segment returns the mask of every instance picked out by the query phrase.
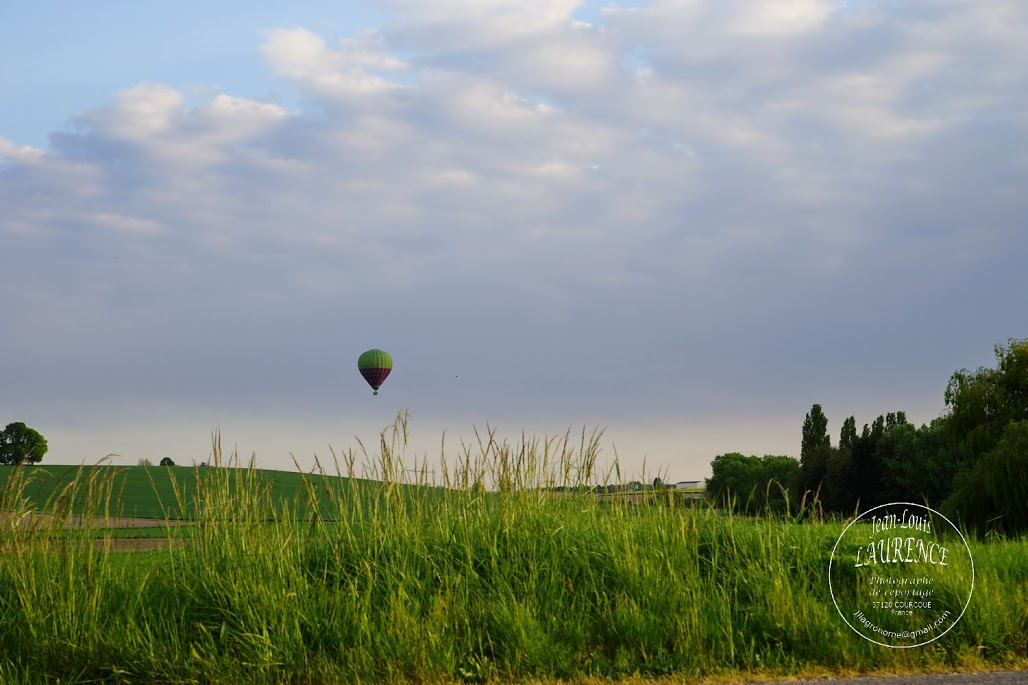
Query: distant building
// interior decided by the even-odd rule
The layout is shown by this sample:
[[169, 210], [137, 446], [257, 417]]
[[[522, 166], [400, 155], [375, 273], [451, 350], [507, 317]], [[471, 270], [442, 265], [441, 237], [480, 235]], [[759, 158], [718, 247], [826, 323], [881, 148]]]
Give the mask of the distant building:
[[694, 489], [703, 487], [703, 481], [680, 481], [675, 483], [672, 487], [675, 489]]

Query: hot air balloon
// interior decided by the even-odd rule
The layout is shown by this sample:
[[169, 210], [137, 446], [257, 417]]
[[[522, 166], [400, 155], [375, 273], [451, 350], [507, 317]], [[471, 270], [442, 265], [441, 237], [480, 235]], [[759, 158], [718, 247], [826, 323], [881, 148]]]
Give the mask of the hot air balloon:
[[361, 354], [357, 363], [360, 373], [373, 389], [373, 394], [377, 396], [379, 388], [392, 370], [392, 357], [386, 352], [379, 349], [371, 349]]

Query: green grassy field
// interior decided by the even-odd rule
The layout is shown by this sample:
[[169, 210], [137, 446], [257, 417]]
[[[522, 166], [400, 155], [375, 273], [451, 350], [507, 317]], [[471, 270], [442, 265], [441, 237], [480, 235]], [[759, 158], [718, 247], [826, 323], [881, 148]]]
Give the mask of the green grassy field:
[[[193, 682], [290, 683], [543, 681], [627, 678], [748, 678], [809, 674], [1025, 667], [1028, 659], [1028, 540], [971, 543], [977, 567], [974, 598], [963, 619], [941, 639], [916, 649], [888, 649], [859, 638], [839, 617], [828, 593], [828, 559], [844, 522], [800, 518], [752, 519], [726, 516], [705, 506], [677, 506], [668, 499], [643, 505], [550, 493], [532, 485], [561, 473], [592, 474], [595, 445], [498, 444], [487, 440], [479, 453], [459, 455], [447, 476], [448, 489], [306, 476], [293, 479], [249, 469], [172, 470], [166, 475], [193, 482], [164, 490], [179, 512], [190, 512], [189, 543], [147, 553], [118, 553], [50, 528], [30, 530], [0, 523], [0, 682]], [[114, 497], [135, 471], [82, 471], [66, 497], [48, 501], [87, 510]], [[5, 506], [36, 507], [39, 497], [15, 477], [5, 491]], [[387, 454], [377, 456], [384, 472], [401, 473], [399, 459], [382, 441]]]
[[[37, 510], [54, 509], [79, 514], [102, 514], [105, 510], [109, 515], [157, 519], [192, 520], [199, 515], [195, 508], [198, 477], [203, 477], [203, 470], [192, 467], [126, 466], [102, 465], [85, 466], [31, 465], [18, 468], [0, 468], [0, 492], [4, 491], [12, 476], [26, 480], [20, 485], [23, 507]], [[304, 473], [256, 469], [248, 479], [249, 486], [267, 490], [270, 500], [280, 505], [294, 502], [301, 493], [306, 498]], [[322, 503], [328, 502], [327, 488], [340, 488], [347, 479], [338, 475], [306, 480], [306, 485], [314, 489], [312, 495]], [[100, 501], [80, 485], [91, 481], [104, 488], [106, 497]], [[360, 479], [353, 481], [361, 487], [369, 487], [369, 483]], [[237, 478], [230, 478], [233, 487]], [[239, 469], [227, 468], [231, 472]]]

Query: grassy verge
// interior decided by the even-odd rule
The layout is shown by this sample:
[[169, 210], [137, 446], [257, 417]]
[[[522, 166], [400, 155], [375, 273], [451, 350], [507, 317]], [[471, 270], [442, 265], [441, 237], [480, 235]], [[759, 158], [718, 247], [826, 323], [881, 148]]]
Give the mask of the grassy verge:
[[[843, 523], [792, 519], [759, 520], [728, 517], [703, 506], [674, 506], [673, 500], [642, 506], [584, 496], [553, 496], [536, 485], [591, 477], [596, 442], [529, 441], [519, 445], [497, 444], [489, 438], [457, 458], [443, 489], [395, 483], [390, 474], [403, 473], [401, 454], [383, 437], [379, 464], [385, 479], [374, 490], [354, 480], [308, 478], [309, 487], [292, 502], [280, 500], [255, 470], [210, 468], [197, 475], [190, 501], [173, 492], [177, 508], [191, 511], [190, 543], [155, 552], [116, 555], [81, 538], [60, 538], [53, 527], [26, 532], [0, 523], [0, 682], [211, 682], [278, 683], [427, 682], [644, 677], [693, 678], [1016, 666], [1028, 659], [1028, 540], [974, 543], [977, 579], [973, 601], [964, 618], [943, 638], [918, 649], [886, 649], [857, 637], [839, 618], [828, 591], [828, 559]], [[103, 483], [78, 483], [94, 504], [107, 502]], [[8, 487], [5, 509], [25, 500]]]

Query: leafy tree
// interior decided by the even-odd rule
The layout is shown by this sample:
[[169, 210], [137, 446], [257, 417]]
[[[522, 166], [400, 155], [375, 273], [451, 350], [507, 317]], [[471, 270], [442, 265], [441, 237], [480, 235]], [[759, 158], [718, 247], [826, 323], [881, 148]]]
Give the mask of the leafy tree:
[[842, 425], [838, 448], [831, 447], [827, 434], [827, 422], [819, 405], [814, 405], [804, 422], [798, 483], [803, 492], [817, 493], [824, 510], [848, 514], [859, 508], [865, 510], [878, 504], [894, 500], [897, 490], [891, 478], [887, 465], [896, 459], [894, 432], [907, 424], [905, 412], [900, 411], [878, 416], [870, 425], [865, 424], [861, 433], [857, 434], [855, 417], [851, 416], [845, 419]]
[[747, 500], [753, 496], [758, 478], [757, 471], [759, 467], [755, 457], [749, 457], [737, 452], [717, 455], [711, 463], [712, 476], [705, 481], [705, 489], [712, 502], [727, 508], [734, 508], [738, 505], [744, 507]]
[[821, 487], [825, 477], [829, 457], [832, 452], [827, 427], [828, 422], [820, 404], [813, 404], [811, 410], [807, 413], [803, 423], [798, 477], [796, 481], [801, 489], [805, 492], [817, 492]]
[[937, 418], [918, 428], [908, 423], [897, 426], [894, 433], [894, 458], [885, 464], [889, 481], [896, 492], [894, 499], [898, 501], [925, 502], [930, 506], [938, 507], [950, 495], [955, 475], [973, 464], [973, 454], [965, 447], [951, 442], [947, 434], [946, 419]]
[[41, 461], [48, 448], [47, 442], [42, 435], [22, 422], [14, 422], [7, 425], [4, 430], [0, 432], [0, 464], [11, 465], [18, 465], [26, 463], [37, 463]]
[[175, 466], [175, 462], [169, 457], [163, 457], [159, 464], [161, 466]]
[[801, 452], [800, 457], [802, 462], [803, 458], [817, 448], [830, 446], [830, 440], [827, 428], [828, 422], [820, 404], [815, 403], [806, 415], [802, 429]]
[[1007, 484], [999, 482], [997, 474], [1004, 472], [1004, 464], [1018, 461], [1011, 451], [1011, 444], [1019, 444], [1016, 437], [1022, 429], [1012, 427], [1028, 420], [1028, 339], [1011, 339], [1004, 345], [995, 345], [996, 368], [979, 368], [972, 372], [964, 368], [954, 373], [948, 382], [944, 397], [949, 412], [942, 418], [946, 443], [936, 457], [947, 472], [954, 473], [950, 494], [942, 506], [981, 531], [986, 527], [1008, 531], [1023, 530], [1018, 517], [1004, 501], [1005, 493], [1017, 487], [1017, 479]]
[[828, 447], [822, 449], [824, 456], [824, 465], [823, 482], [819, 484], [821, 505], [825, 511], [851, 513], [856, 507], [858, 496], [853, 485], [853, 465], [851, 453], [837, 448]]
[[1028, 420], [1008, 423], [995, 447], [977, 461], [974, 467], [956, 476], [953, 494], [943, 503], [943, 510], [956, 518], [964, 525], [978, 531], [994, 530], [1011, 535], [1016, 535], [1028, 531]]
[[898, 459], [896, 448], [896, 433], [900, 427], [909, 425], [906, 420], [905, 412], [899, 411], [877, 416], [870, 426], [865, 425], [862, 433], [851, 441], [848, 452], [851, 471], [849, 475], [852, 500], [849, 505], [854, 507], [858, 505], [864, 511], [880, 504], [896, 501], [899, 491], [894, 482], [888, 465]]
[[[792, 457], [779, 455], [766, 455], [761, 458], [763, 472], [757, 485], [762, 485], [763, 506], [777, 513], [784, 513], [789, 506], [794, 506], [798, 504], [799, 497], [795, 496], [797, 491], [795, 485], [799, 479], [799, 461]], [[787, 498], [791, 499], [791, 504], [787, 502]]]
[[885, 429], [876, 439], [871, 449], [869, 457], [865, 463], [867, 471], [864, 481], [865, 490], [861, 494], [861, 504], [864, 510], [878, 505], [903, 499], [902, 490], [894, 480], [891, 465], [901, 458], [897, 445], [900, 431], [913, 427], [908, 423], [904, 412], [900, 411], [885, 415]]
[[908, 423], [906, 417], [905, 412], [901, 411], [887, 413], [885, 417], [885, 427], [886, 431], [892, 430], [898, 426]]
[[836, 458], [838, 450], [830, 446], [821, 445], [808, 452], [800, 461], [797, 478], [798, 488], [801, 492], [822, 495], [824, 494], [819, 492], [823, 486], [829, 463]]
[[819, 404], [813, 405], [803, 424], [798, 487], [805, 492], [819, 492], [823, 509], [847, 514], [859, 506], [864, 510], [888, 501], [905, 500], [940, 505], [945, 502], [977, 522], [989, 511], [1003, 520], [1007, 530], [1019, 518], [999, 504], [1003, 497], [985, 498], [986, 480], [1000, 470], [993, 455], [987, 465], [977, 466], [987, 456], [993, 454], [1011, 424], [1028, 420], [1028, 339], [1009, 339], [1006, 345], [995, 346], [996, 368], [962, 369], [952, 374], [944, 394], [948, 414], [916, 429], [910, 424], [903, 410], [879, 416], [858, 434], [854, 416], [843, 421], [837, 450], [829, 444], [826, 419]]
[[843, 450], [847, 450], [851, 449], [857, 438], [856, 424], [854, 416], [850, 416], [843, 422], [840, 435], [839, 448]]
[[792, 457], [767, 455], [763, 457], [748, 456], [735, 452], [717, 456], [711, 463], [712, 475], [705, 483], [708, 495], [715, 504], [738, 511], [755, 514], [768, 510], [784, 511], [786, 493], [798, 477], [799, 463]]
[[963, 368], [952, 375], [945, 391], [945, 401], [948, 408], [947, 425], [950, 438], [955, 443], [962, 443], [976, 455], [985, 454], [997, 444], [1007, 424], [1016, 421], [1028, 420], [1028, 339], [1010, 339], [1006, 346], [996, 345], [994, 350], [997, 361], [997, 369], [980, 368], [973, 372]]
[[885, 416], [879, 415], [871, 425], [870, 430], [866, 423], [861, 434], [861, 438], [870, 439], [872, 443], [878, 440], [885, 432]]

